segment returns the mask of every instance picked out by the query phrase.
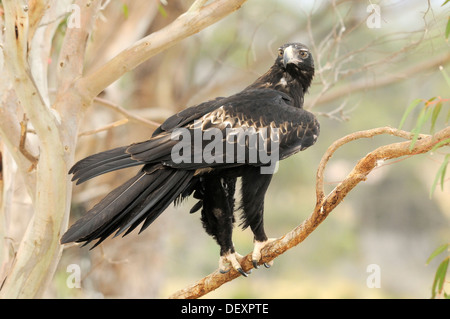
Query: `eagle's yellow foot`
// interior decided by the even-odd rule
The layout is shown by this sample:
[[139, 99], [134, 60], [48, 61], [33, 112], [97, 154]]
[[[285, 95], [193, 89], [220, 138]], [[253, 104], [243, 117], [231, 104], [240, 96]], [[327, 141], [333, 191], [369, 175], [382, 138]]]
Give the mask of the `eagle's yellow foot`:
[[[252, 262], [255, 269], [259, 268], [258, 267], [258, 263], [260, 260], [262, 256], [261, 255], [261, 251], [266, 244], [275, 240], [277, 238], [270, 238], [265, 241], [254, 241], [254, 248], [252, 254]], [[273, 264], [273, 260], [267, 263], [263, 263], [266, 268], [270, 268]]]
[[222, 256], [220, 256], [219, 263], [219, 272], [223, 274], [229, 272], [231, 268], [233, 268], [244, 276], [246, 277], [251, 273], [246, 273], [242, 268], [240, 264], [240, 262], [243, 258], [243, 256], [242, 256], [236, 252], [232, 252], [230, 251], [228, 252]]

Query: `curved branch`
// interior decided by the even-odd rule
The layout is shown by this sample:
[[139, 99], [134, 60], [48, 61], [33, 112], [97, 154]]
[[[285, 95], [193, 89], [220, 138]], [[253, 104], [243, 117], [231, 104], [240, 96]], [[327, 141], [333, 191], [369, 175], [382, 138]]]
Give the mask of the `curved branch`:
[[[316, 178], [316, 204], [322, 201], [324, 197], [324, 185], [323, 181], [324, 171], [327, 164], [330, 159], [337, 150], [337, 149], [346, 144], [352, 141], [363, 138], [371, 138], [378, 135], [386, 134], [403, 138], [408, 140], [412, 139], [413, 133], [389, 127], [382, 127], [374, 129], [356, 132], [343, 137], [339, 139], [332, 143], [323, 156], [321, 160], [317, 171]], [[419, 137], [423, 138], [428, 135], [422, 135]]]
[[[429, 151], [439, 142], [450, 138], [450, 126], [432, 135], [422, 135], [411, 150], [411, 141], [395, 143], [379, 147], [362, 158], [342, 182], [325, 197], [323, 190], [323, 176], [326, 164], [338, 148], [352, 141], [362, 138], [369, 138], [378, 135], [387, 134], [409, 139], [413, 138], [411, 133], [388, 127], [382, 127], [353, 133], [338, 140], [331, 145], [323, 156], [318, 168], [316, 186], [317, 201], [313, 213], [301, 224], [287, 234], [268, 244], [262, 250], [262, 262], [267, 263], [291, 248], [299, 244], [315, 230], [318, 226], [358, 183], [366, 180], [368, 174], [376, 167], [378, 162], [395, 158], [425, 153]], [[193, 284], [172, 294], [169, 298], [198, 298], [216, 289], [225, 283], [241, 276], [237, 271], [232, 270], [226, 274], [222, 274], [217, 270]], [[241, 264], [243, 270], [248, 272], [252, 267], [251, 253], [242, 259]], [[448, 144], [438, 145], [441, 147]]]

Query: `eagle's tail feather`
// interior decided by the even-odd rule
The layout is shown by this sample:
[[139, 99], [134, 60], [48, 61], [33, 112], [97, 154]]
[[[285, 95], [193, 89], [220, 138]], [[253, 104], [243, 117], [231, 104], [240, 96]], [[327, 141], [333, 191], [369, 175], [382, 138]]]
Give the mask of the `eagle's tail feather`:
[[193, 177], [193, 172], [178, 170], [157, 165], [155, 166], [146, 165], [138, 174], [111, 192], [75, 223], [71, 227], [61, 238], [61, 243], [78, 242], [86, 242], [85, 245], [93, 241], [99, 239], [92, 249], [113, 233], [117, 231], [116, 236], [126, 231], [124, 236], [130, 232], [144, 221], [142, 230], [149, 226], [185, 189], [189, 184]]
[[77, 185], [99, 175], [120, 169], [133, 166], [142, 165], [143, 162], [132, 159], [131, 155], [126, 152], [127, 146], [125, 146], [102, 152], [92, 155], [83, 159], [78, 162], [70, 169], [69, 174], [73, 174], [72, 181], [77, 180]]

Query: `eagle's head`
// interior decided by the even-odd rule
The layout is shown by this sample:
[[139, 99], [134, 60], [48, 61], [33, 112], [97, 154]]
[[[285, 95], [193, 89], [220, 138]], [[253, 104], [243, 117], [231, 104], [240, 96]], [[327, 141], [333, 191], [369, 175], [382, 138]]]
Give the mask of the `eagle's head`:
[[254, 89], [269, 88], [281, 91], [291, 96], [294, 100], [295, 107], [303, 107], [304, 95], [310, 86], [314, 76], [314, 61], [308, 47], [300, 43], [288, 43], [281, 46], [278, 50], [278, 54], [272, 67], [264, 74], [260, 77], [251, 85], [246, 89]]
[[272, 68], [272, 73], [271, 77], [275, 88], [288, 94], [294, 98], [296, 107], [303, 107], [304, 96], [311, 84], [314, 76], [314, 60], [307, 46], [300, 43], [288, 43], [281, 46], [278, 50], [278, 55]]
[[312, 77], [314, 74], [314, 61], [312, 56], [308, 48], [304, 45], [300, 43], [288, 43], [281, 46], [278, 50], [278, 54], [277, 58], [275, 62], [279, 67], [283, 69], [288, 73], [294, 78], [301, 76], [306, 76], [312, 79]]

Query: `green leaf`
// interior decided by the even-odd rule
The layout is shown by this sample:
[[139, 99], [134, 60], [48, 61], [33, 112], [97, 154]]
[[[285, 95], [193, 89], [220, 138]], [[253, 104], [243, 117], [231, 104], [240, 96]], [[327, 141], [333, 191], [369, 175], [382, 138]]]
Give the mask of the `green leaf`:
[[441, 186], [441, 190], [443, 190], [444, 185], [444, 181], [447, 167], [450, 159], [450, 154], [447, 154], [444, 159], [443, 163], [442, 164], [438, 170], [436, 174], [435, 178], [430, 191], [430, 196], [431, 198], [440, 179]]
[[162, 4], [159, 4], [158, 6], [158, 10], [161, 15], [165, 18], [168, 16], [167, 13]]
[[433, 134], [435, 126], [436, 121], [439, 114], [442, 108], [442, 102], [438, 102], [433, 109], [431, 120], [431, 125], [430, 132]]
[[428, 104], [436, 99], [436, 97], [434, 97], [430, 98], [430, 99], [426, 101], [427, 103]]
[[129, 15], [129, 8], [127, 4], [123, 4], [122, 9], [122, 10], [124, 14], [125, 19], [128, 19]]
[[399, 129], [401, 129], [407, 117], [417, 105], [418, 105], [424, 100], [422, 99], [414, 99], [407, 108], [403, 116], [399, 125]]
[[426, 264], [428, 265], [431, 261], [433, 259], [438, 255], [445, 251], [446, 250], [450, 248], [450, 243], [446, 243], [439, 246], [439, 247], [435, 249], [427, 260]]
[[445, 179], [446, 171], [446, 170], [448, 166], [449, 159], [450, 154], [447, 154], [444, 162], [441, 166], [443, 167], [441, 175], [441, 189], [443, 192]]
[[448, 257], [442, 261], [437, 270], [435, 276], [432, 288], [432, 296], [433, 300], [436, 297], [436, 293], [442, 293], [443, 286], [444, 284], [449, 262], [449, 257]]
[[450, 0], [446, 0], [441, 6], [443, 6], [447, 4]]

